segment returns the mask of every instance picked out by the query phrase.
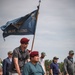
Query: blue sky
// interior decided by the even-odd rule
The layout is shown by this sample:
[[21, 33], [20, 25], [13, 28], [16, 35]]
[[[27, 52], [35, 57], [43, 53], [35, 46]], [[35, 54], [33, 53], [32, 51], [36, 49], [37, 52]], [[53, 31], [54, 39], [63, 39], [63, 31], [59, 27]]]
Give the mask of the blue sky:
[[[41, 5], [40, 7], [38, 19], [37, 23], [36, 34], [34, 46], [34, 49], [32, 50], [37, 50], [41, 53], [42, 51], [46, 52], [46, 55], [48, 55], [44, 58], [47, 59], [51, 59], [55, 56], [59, 57], [59, 62], [64, 60], [64, 59], [68, 54], [69, 50], [74, 50], [75, 52], [75, 0], [43, 0], [41, 1]], [[36, 9], [36, 8], [38, 4], [38, 0], [0, 0], [0, 26], [4, 25], [8, 21], [18, 18], [27, 14], [31, 12]], [[26, 37], [30, 39], [30, 43], [29, 44], [28, 49], [31, 49], [32, 39], [33, 39], [33, 35], [14, 36], [9, 36], [5, 38], [7, 40], [5, 41], [3, 40], [2, 33], [4, 33], [0, 30], [0, 58], [4, 59], [5, 58], [7, 57], [7, 53], [10, 49], [12, 52], [14, 48], [20, 45], [20, 44], [19, 40], [23, 37]], [[75, 57], [74, 55], [74, 59], [75, 61]]]

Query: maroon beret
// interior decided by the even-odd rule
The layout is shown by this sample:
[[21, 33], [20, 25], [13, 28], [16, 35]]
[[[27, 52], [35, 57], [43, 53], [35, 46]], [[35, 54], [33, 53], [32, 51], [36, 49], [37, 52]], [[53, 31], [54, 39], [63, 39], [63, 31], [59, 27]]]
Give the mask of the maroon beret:
[[30, 53], [30, 57], [39, 56], [39, 52], [37, 51], [33, 51]]
[[28, 44], [29, 40], [30, 39], [24, 38], [23, 37], [20, 41], [21, 44], [25, 44], [24, 43]]
[[31, 50], [28, 50], [29, 53], [31, 53]]

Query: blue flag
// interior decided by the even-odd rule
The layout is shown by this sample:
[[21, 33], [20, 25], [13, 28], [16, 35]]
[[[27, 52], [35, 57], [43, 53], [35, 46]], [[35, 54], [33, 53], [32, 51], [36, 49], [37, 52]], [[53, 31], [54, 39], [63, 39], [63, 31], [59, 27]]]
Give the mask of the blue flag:
[[32, 12], [31, 13], [19, 18], [15, 19], [11, 21], [9, 21], [5, 24], [7, 25], [2, 26], [1, 29], [3, 32], [3, 36], [4, 38], [10, 35], [34, 35], [35, 33], [36, 27], [37, 17], [38, 13], [38, 9]]

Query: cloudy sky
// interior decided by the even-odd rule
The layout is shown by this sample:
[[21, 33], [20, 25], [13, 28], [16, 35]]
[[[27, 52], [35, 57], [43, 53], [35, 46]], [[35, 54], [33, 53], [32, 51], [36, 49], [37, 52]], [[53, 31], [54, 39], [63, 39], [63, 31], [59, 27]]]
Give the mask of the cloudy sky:
[[[37, 50], [41, 53], [42, 51], [46, 52], [46, 56], [47, 55], [45, 59], [50, 59], [50, 60], [55, 56], [59, 57], [59, 62], [64, 60], [64, 59], [68, 54], [69, 50], [74, 50], [75, 52], [75, 0], [42, 0], [41, 3], [38, 19], [37, 23], [36, 34], [34, 46], [34, 49], [32, 50]], [[38, 0], [0, 0], [0, 26], [4, 25], [8, 21], [18, 18], [27, 14], [31, 12], [36, 9], [38, 4]], [[19, 46], [20, 44], [19, 40], [23, 37], [26, 37], [30, 39], [30, 43], [29, 44], [28, 49], [31, 49], [32, 39], [33, 39], [33, 35], [13, 36], [9, 36], [5, 38], [7, 40], [5, 41], [3, 40], [2, 33], [3, 33], [0, 29], [0, 58], [4, 59], [5, 58], [7, 57], [7, 52], [11, 50], [12, 52], [14, 48]], [[75, 57], [74, 55], [74, 59], [75, 61]]]

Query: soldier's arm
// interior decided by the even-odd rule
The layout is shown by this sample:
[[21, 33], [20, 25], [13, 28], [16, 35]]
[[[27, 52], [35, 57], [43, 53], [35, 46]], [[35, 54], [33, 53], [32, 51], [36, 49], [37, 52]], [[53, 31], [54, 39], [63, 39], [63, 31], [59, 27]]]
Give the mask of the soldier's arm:
[[6, 74], [7, 63], [6, 60], [3, 60], [3, 75], [7, 75]]
[[65, 59], [64, 62], [64, 69], [66, 73], [66, 75], [68, 75], [67, 66], [67, 59]]
[[50, 70], [50, 74], [53, 75], [53, 72], [51, 68]]
[[14, 58], [14, 61], [15, 67], [17, 71], [18, 75], [21, 75], [20, 68], [18, 62], [18, 58]]
[[13, 52], [13, 59], [16, 71], [17, 71], [18, 75], [21, 75], [20, 68], [18, 62], [18, 52], [19, 51], [15, 50]]
[[53, 66], [51, 62], [50, 67], [50, 74], [53, 75]]

